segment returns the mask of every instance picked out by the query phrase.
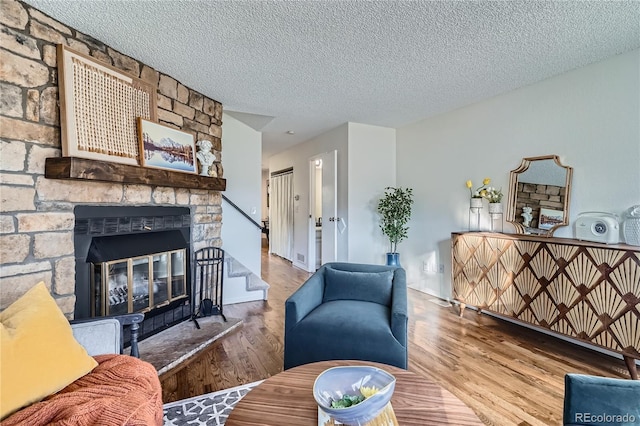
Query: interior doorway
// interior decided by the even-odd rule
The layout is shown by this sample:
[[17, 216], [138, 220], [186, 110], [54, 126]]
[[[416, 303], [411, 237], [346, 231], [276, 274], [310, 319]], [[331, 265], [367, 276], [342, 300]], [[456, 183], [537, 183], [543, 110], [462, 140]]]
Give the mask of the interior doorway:
[[313, 272], [323, 264], [335, 261], [337, 257], [337, 227], [339, 219], [337, 215], [337, 151], [328, 152], [309, 158], [310, 188], [308, 235], [308, 271]]
[[269, 247], [270, 253], [277, 255], [291, 261], [293, 249], [294, 204], [293, 183], [293, 169], [291, 168], [271, 173], [269, 185], [270, 196], [269, 207]]

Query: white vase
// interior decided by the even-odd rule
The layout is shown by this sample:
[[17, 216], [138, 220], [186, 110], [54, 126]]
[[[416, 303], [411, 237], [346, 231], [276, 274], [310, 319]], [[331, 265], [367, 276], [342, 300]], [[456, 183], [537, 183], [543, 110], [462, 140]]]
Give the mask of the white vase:
[[503, 232], [503, 207], [501, 203], [498, 202], [494, 203], [489, 203], [489, 207], [488, 209], [490, 217], [490, 230], [493, 232]]
[[504, 213], [503, 212], [503, 207], [501, 203], [497, 202], [498, 203], [489, 203], [489, 207], [488, 210], [490, 214]]
[[482, 208], [482, 198], [471, 198], [470, 201], [470, 207], [473, 208]]
[[482, 209], [482, 198], [470, 198], [469, 219], [469, 232], [475, 232], [480, 231], [480, 213]]

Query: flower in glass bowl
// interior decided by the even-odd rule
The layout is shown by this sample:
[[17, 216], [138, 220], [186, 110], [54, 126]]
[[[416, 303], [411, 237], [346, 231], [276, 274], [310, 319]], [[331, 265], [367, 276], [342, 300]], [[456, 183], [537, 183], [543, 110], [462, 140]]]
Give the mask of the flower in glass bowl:
[[[359, 365], [361, 366], [341, 366], [330, 368], [322, 372], [316, 379], [313, 386], [313, 396], [321, 410], [333, 419], [345, 425], [364, 425], [377, 417], [387, 406], [394, 392], [396, 380], [394, 376], [382, 369], [371, 366]], [[364, 396], [354, 404], [340, 405], [341, 409], [332, 406], [332, 402], [343, 400], [347, 395], [350, 399], [360, 395]]]
[[473, 184], [471, 180], [466, 180], [466, 185], [470, 192], [471, 198], [483, 198], [486, 191], [487, 185], [489, 185], [492, 179], [488, 178], [483, 179], [483, 184], [479, 187], [477, 189], [473, 190]]
[[488, 200], [489, 203], [500, 203], [503, 197], [502, 189], [498, 189], [494, 187], [488, 186], [483, 191], [482, 197]]

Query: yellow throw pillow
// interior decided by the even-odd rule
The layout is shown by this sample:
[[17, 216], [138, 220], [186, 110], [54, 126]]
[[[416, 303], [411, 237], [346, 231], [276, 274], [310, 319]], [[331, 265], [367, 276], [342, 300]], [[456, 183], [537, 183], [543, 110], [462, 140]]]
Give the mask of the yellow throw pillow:
[[74, 338], [70, 325], [50, 294], [44, 283], [40, 282], [0, 314], [0, 419], [22, 408], [62, 389], [74, 381], [90, 372], [98, 364]]

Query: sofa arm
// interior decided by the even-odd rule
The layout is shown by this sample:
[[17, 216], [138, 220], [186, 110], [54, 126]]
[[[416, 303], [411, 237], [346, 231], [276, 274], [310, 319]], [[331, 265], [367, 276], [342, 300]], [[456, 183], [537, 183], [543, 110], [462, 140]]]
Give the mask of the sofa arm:
[[394, 271], [394, 275], [392, 283], [391, 320], [391, 331], [395, 338], [406, 348], [407, 346], [407, 333], [408, 315], [407, 296], [406, 273], [404, 269], [399, 268]]
[[324, 292], [324, 267], [322, 267], [315, 273], [285, 301], [285, 332], [291, 329], [301, 320], [313, 310], [322, 303]]
[[123, 341], [122, 336], [124, 326], [131, 326], [131, 356], [139, 357], [138, 344], [138, 333], [139, 325], [144, 319], [144, 314], [140, 313], [75, 320], [70, 321], [74, 336], [79, 343], [86, 349], [88, 354], [92, 356], [102, 354], [118, 354], [123, 352]]

